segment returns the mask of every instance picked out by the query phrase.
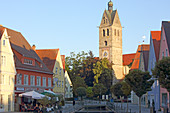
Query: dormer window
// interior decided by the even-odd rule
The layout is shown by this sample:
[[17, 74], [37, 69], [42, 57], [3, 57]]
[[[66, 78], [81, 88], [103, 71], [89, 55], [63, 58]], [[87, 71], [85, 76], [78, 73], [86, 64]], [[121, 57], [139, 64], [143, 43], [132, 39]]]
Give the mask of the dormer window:
[[31, 65], [33, 64], [33, 61], [28, 59], [24, 59], [24, 64]]

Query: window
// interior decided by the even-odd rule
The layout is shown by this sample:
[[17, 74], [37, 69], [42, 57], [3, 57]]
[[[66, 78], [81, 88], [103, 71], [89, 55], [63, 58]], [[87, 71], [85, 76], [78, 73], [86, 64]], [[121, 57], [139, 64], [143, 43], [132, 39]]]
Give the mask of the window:
[[107, 24], [107, 20], [106, 18], [106, 22]]
[[57, 75], [58, 68], [57, 66], [56, 69], [56, 73]]
[[51, 87], [51, 78], [48, 78], [48, 87]]
[[62, 80], [62, 88], [64, 86], [64, 82]]
[[1, 56], [1, 61], [3, 66], [7, 65], [6, 64], [6, 56]]
[[114, 31], [114, 35], [116, 36], [116, 28]]
[[6, 76], [2, 75], [0, 77], [0, 84], [4, 84], [4, 77]]
[[24, 64], [32, 65], [33, 61], [28, 59], [24, 59]]
[[59, 86], [59, 82], [57, 80], [57, 88]]
[[37, 86], [41, 86], [41, 77], [39, 76], [37, 76]]
[[103, 36], [105, 36], [105, 30], [103, 28]]
[[105, 46], [107, 46], [107, 41], [105, 41]]
[[46, 84], [46, 77], [43, 77], [43, 85], [45, 88]]
[[11, 83], [11, 77], [9, 75], [9, 86]]
[[22, 82], [22, 74], [17, 74], [17, 80], [16, 78], [17, 82], [16, 80], [17, 84], [21, 84]]
[[166, 48], [166, 57], [168, 57], [168, 50]]
[[167, 104], [167, 93], [162, 93], [162, 106], [166, 106]]
[[107, 29], [107, 36], [109, 36], [109, 29]]
[[31, 76], [30, 85], [34, 86], [35, 84], [35, 76]]
[[103, 17], [103, 22], [105, 25], [105, 17]]
[[60, 67], [60, 76], [61, 74], [62, 69]]
[[28, 85], [28, 75], [24, 75], [24, 85]]
[[105, 25], [105, 21], [104, 19], [104, 23]]
[[59, 88], [61, 85], [61, 81], [59, 81]]
[[0, 107], [4, 108], [4, 95], [0, 94], [0, 105], [3, 105]]
[[162, 57], [164, 57], [164, 52], [162, 52]]
[[117, 30], [117, 34], [119, 37], [119, 30]]
[[3, 40], [3, 44], [5, 47], [5, 40]]

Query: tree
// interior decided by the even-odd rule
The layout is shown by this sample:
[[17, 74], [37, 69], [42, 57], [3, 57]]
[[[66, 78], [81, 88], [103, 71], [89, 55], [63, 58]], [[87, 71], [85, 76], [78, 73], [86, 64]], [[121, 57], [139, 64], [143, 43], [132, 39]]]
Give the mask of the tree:
[[155, 66], [154, 70], [152, 72], [154, 76], [155, 74], [156, 79], [157, 77], [159, 81], [161, 86], [164, 88], [166, 88], [169, 93], [170, 91], [170, 57], [167, 57], [163, 58], [164, 59], [158, 61]]
[[128, 97], [131, 93], [131, 86], [130, 88], [129, 84], [127, 84], [124, 80], [122, 83], [121, 91], [122, 89], [123, 93], [127, 98], [127, 113], [128, 113]]
[[148, 73], [150, 72], [143, 72], [139, 70], [133, 70], [132, 72], [131, 70], [129, 74], [125, 76], [125, 80], [127, 84], [128, 83], [131, 88], [136, 94], [139, 98], [139, 113], [141, 113], [141, 99], [142, 95], [146, 93], [146, 92], [151, 90], [151, 87], [154, 81], [149, 79], [151, 78], [151, 75]]
[[95, 97], [100, 96], [101, 99], [101, 95], [104, 95], [107, 91], [106, 86], [105, 88], [103, 84], [95, 84], [93, 87], [93, 93]]
[[112, 85], [113, 79], [113, 70], [108, 68], [105, 68], [102, 72], [102, 73], [99, 78], [99, 83], [104, 85], [107, 89], [107, 95], [110, 91], [110, 89]]
[[76, 89], [77, 95], [81, 97], [81, 101], [82, 99], [82, 97], [86, 95], [86, 88], [84, 87], [79, 87]]
[[90, 98], [94, 97], [93, 96], [93, 87], [88, 87], [86, 90], [86, 96]]
[[70, 57], [66, 57], [65, 64], [65, 68], [70, 76], [72, 82], [74, 82], [75, 78], [78, 76], [80, 76], [80, 71], [82, 67], [82, 63], [86, 58], [88, 54], [89, 53], [85, 53], [83, 50], [82, 52], [80, 52], [77, 54], [76, 54], [73, 52], [70, 53]]
[[84, 82], [83, 78], [79, 77], [76, 77], [74, 82], [73, 83], [73, 92], [77, 97], [78, 95], [76, 91], [78, 87], [86, 87], [85, 80]]
[[121, 103], [121, 110], [122, 108], [122, 97], [125, 96], [122, 90], [121, 91], [122, 86], [122, 82], [119, 82], [117, 83], [111, 87], [111, 92], [117, 97], [121, 96], [120, 97]]
[[100, 80], [102, 73], [104, 76], [107, 75], [111, 77], [110, 79], [112, 82], [113, 78], [113, 74], [112, 63], [111, 64], [107, 58], [103, 58], [105, 59], [100, 59], [100, 60], [95, 63], [97, 64], [94, 64], [93, 74], [94, 72], [95, 76], [94, 77], [95, 81], [94, 79], [94, 84], [98, 84], [99, 82], [99, 78]]

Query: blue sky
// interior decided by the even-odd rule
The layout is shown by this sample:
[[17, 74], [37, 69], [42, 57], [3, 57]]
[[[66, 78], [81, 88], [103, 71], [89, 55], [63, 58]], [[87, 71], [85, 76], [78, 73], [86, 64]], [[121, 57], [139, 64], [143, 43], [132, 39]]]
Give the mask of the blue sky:
[[[97, 26], [99, 26], [104, 10], [107, 9], [107, 4], [109, 0], [26, 0], [4, 0], [0, 2], [1, 6], [0, 24], [4, 26], [21, 32], [30, 44], [31, 45], [35, 44], [38, 49], [50, 49], [59, 48], [61, 53], [67, 56], [72, 52], [88, 51], [92, 50], [96, 57], [99, 53], [99, 33]], [[145, 35], [146, 36], [145, 43], [149, 43], [150, 31], [153, 30], [161, 30], [161, 21], [166, 20], [170, 20], [170, 16], [169, 12], [170, 10], [169, 3], [170, 5], [170, 0], [113, 0], [114, 8], [118, 10], [119, 15], [123, 29], [123, 52], [124, 54], [137, 52], [136, 51], [139, 42], [142, 42], [142, 36]]]

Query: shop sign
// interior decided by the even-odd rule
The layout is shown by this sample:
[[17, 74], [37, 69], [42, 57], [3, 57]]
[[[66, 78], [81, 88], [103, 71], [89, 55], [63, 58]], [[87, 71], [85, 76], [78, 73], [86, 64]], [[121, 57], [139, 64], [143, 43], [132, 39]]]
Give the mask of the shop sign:
[[16, 90], [20, 91], [24, 91], [24, 88], [22, 87], [16, 87]]

